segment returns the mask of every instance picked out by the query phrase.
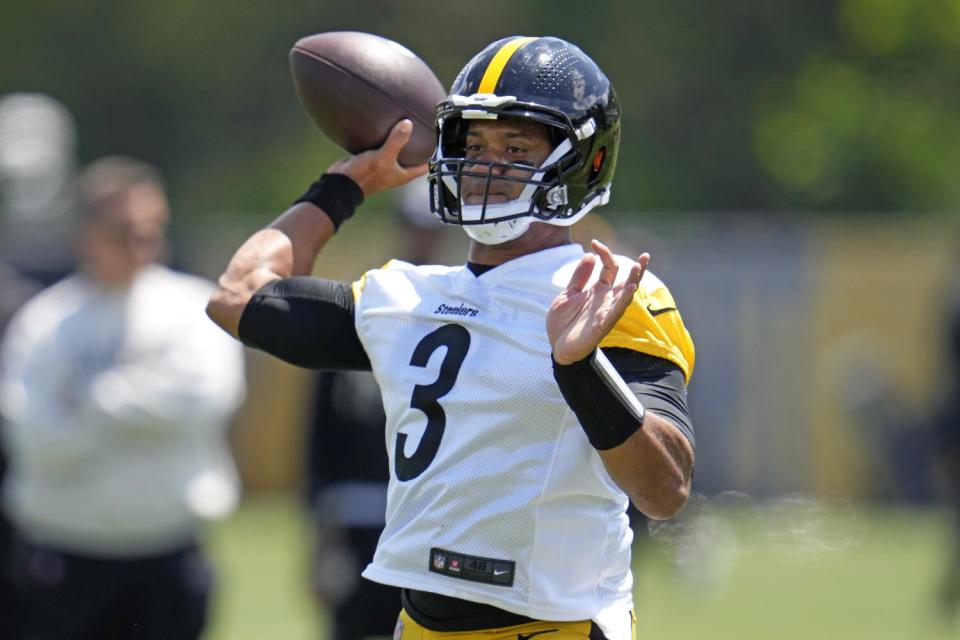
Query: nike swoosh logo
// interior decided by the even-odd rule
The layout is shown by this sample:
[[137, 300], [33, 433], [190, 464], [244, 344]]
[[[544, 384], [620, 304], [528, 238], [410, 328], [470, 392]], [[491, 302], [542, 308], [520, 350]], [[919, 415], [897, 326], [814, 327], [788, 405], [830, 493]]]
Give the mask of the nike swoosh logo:
[[494, 570], [493, 573], [494, 576], [498, 576], [503, 575], [507, 573], [509, 573], [509, 569], [505, 569], [503, 570]]
[[517, 634], [517, 640], [528, 640], [533, 637], [538, 635], [550, 633], [558, 631], [560, 629], [549, 629], [535, 632], [528, 634]]
[[653, 309], [651, 305], [647, 305], [647, 309], [651, 316], [656, 316], [665, 313], [673, 311], [677, 311], [677, 307], [666, 307], [658, 309]]

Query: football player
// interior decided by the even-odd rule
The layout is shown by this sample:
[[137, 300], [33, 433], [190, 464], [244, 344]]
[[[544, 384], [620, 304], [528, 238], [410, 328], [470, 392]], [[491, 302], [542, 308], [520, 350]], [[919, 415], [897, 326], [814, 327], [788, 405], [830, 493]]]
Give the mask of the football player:
[[[391, 474], [383, 535], [365, 578], [402, 588], [403, 602], [395, 638], [411, 640], [482, 630], [484, 637], [523, 640], [533, 637], [630, 639], [634, 628], [628, 499], [650, 518], [669, 518], [680, 510], [689, 496], [694, 457], [693, 432], [686, 404], [686, 386], [694, 366], [694, 348], [671, 293], [647, 268], [648, 254], [632, 259], [615, 255], [598, 241], [588, 253], [570, 241], [569, 226], [609, 199], [620, 137], [620, 108], [613, 87], [598, 66], [574, 44], [552, 37], [509, 37], [490, 44], [465, 66], [436, 112], [438, 147], [428, 166], [401, 168], [396, 157], [411, 136], [412, 122], [399, 121], [381, 148], [336, 162], [278, 220], [249, 238], [235, 253], [207, 309], [212, 319], [245, 343], [307, 368], [372, 369], [383, 393]], [[465, 266], [417, 266], [393, 260], [350, 284], [309, 277], [316, 254], [368, 195], [403, 184], [429, 170], [432, 209], [442, 221], [461, 226], [471, 239]]]

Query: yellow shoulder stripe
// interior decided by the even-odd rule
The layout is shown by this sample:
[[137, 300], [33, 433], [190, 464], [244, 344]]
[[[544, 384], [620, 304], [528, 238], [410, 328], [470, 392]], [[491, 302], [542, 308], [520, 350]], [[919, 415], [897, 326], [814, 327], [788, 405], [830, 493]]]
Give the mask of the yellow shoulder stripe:
[[366, 283], [367, 274], [366, 273], [358, 280], [354, 281], [351, 285], [354, 301], [355, 304], [358, 304]]
[[486, 94], [494, 94], [496, 86], [507, 63], [515, 52], [524, 45], [539, 38], [533, 37], [519, 37], [511, 40], [504, 44], [497, 52], [492, 59], [484, 73], [477, 91], [477, 93]]
[[[365, 287], [368, 272], [363, 274], [360, 279], [355, 281], [351, 284], [351, 288], [355, 304], [359, 303], [360, 298]], [[396, 260], [392, 259], [380, 267], [382, 269], [389, 269]]]
[[682, 370], [687, 381], [692, 377], [695, 361], [695, 350], [692, 340], [672, 297], [666, 288], [662, 287], [648, 294], [638, 290], [626, 312], [614, 327], [601, 341], [600, 346], [625, 348], [662, 358], [671, 361]]

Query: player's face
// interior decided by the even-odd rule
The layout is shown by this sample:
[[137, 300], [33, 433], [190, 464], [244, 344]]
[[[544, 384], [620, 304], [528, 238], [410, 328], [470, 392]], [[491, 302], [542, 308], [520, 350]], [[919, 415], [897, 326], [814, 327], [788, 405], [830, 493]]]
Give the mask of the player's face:
[[[553, 149], [546, 125], [521, 119], [501, 120], [475, 120], [470, 123], [465, 142], [465, 157], [469, 160], [523, 164], [532, 167], [539, 167]], [[516, 199], [526, 185], [522, 182], [496, 179], [500, 176], [528, 178], [534, 171], [493, 167], [487, 204], [495, 204]], [[487, 179], [487, 165], [467, 165], [464, 170], [473, 174], [463, 176], [461, 182], [462, 201], [469, 205], [483, 205]]]

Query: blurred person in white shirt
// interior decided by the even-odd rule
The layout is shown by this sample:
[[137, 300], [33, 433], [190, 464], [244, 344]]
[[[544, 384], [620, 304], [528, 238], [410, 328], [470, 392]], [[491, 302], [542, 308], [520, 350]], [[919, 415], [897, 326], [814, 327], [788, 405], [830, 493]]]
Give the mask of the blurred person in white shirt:
[[202, 553], [199, 538], [201, 521], [226, 515], [236, 506], [240, 484], [224, 437], [227, 426], [244, 393], [242, 349], [218, 330], [203, 313], [213, 283], [162, 267], [169, 210], [161, 178], [155, 169], [135, 159], [112, 157], [91, 164], [78, 181], [80, 208], [76, 245], [79, 270], [32, 299], [13, 319], [3, 342], [0, 405], [6, 420], [3, 436], [11, 464], [3, 487], [3, 505], [19, 539], [12, 560], [13, 582], [20, 598], [22, 637], [56, 640], [97, 638], [190, 639], [199, 637], [205, 624], [213, 574]]

